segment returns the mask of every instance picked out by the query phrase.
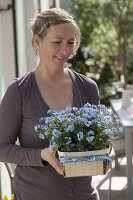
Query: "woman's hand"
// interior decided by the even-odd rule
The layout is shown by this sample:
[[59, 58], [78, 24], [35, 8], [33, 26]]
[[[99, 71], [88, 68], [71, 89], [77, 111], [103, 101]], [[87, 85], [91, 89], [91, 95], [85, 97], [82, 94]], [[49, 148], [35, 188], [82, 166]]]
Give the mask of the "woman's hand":
[[49, 148], [46, 148], [42, 150], [41, 151], [41, 156], [42, 160], [44, 160], [48, 162], [60, 175], [64, 175], [62, 166], [59, 161], [55, 156], [52, 148], [51, 147], [47, 147]]
[[115, 158], [116, 155], [113, 147], [111, 145], [111, 150], [109, 154], [107, 155], [112, 158], [112, 161], [106, 160], [103, 162], [104, 167], [103, 165], [104, 169], [104, 173], [105, 175], [107, 171], [108, 172], [112, 167], [112, 162]]

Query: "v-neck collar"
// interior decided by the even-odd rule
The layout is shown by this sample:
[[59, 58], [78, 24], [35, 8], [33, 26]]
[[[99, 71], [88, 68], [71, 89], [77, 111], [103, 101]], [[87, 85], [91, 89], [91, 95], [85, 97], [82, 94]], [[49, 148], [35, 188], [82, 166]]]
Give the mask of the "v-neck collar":
[[[45, 110], [47, 107], [47, 110], [52, 109], [50, 107], [46, 102], [44, 98], [43, 98], [39, 88], [36, 80], [34, 71], [32, 71], [31, 74], [33, 83], [38, 96], [39, 96], [40, 99]], [[75, 86], [75, 77], [73, 73], [69, 68], [68, 71], [68, 72], [72, 81], [72, 95], [73, 93], [72, 97], [73, 95], [72, 100], [72, 108], [75, 104], [75, 91], [76, 93]], [[62, 108], [61, 110], [63, 110]]]

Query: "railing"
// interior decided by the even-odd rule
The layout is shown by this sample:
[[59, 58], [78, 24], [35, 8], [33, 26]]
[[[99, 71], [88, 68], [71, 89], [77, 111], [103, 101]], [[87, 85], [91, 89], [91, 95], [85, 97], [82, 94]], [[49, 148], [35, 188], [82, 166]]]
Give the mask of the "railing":
[[13, 187], [12, 182], [14, 174], [14, 171], [15, 165], [8, 163], [2, 163], [1, 161], [0, 166], [0, 194], [2, 197], [7, 194], [10, 195], [13, 193]]

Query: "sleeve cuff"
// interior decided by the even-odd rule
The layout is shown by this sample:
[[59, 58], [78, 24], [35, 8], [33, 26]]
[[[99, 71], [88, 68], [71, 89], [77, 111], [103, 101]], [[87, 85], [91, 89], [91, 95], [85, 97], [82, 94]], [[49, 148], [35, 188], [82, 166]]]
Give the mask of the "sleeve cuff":
[[44, 167], [49, 164], [48, 163], [48, 162], [41, 159], [41, 150], [43, 149], [39, 149], [36, 154], [36, 162], [37, 166]]

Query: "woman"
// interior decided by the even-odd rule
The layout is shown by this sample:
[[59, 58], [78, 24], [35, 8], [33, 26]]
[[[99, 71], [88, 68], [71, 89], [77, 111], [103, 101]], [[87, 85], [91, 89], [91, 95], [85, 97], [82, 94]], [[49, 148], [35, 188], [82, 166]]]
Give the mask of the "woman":
[[[94, 104], [99, 104], [99, 94], [95, 82], [88, 78], [73, 71], [64, 68], [65, 62], [74, 55], [80, 44], [80, 31], [72, 16], [64, 10], [54, 8], [38, 14], [31, 27], [33, 36], [32, 43], [38, 58], [38, 63], [34, 70], [33, 70], [22, 77], [17, 79], [9, 86], [1, 103], [0, 112], [0, 160], [3, 162], [13, 163], [17, 164], [13, 184], [15, 200], [81, 200], [98, 200], [99, 196], [97, 190], [92, 185], [92, 177], [63, 178], [63, 170], [58, 160], [54, 155], [47, 140], [41, 140], [35, 132], [34, 127], [40, 117], [46, 115], [49, 108], [59, 111], [69, 106], [77, 106], [79, 107], [88, 102]], [[21, 146], [14, 144], [18, 136]]]

